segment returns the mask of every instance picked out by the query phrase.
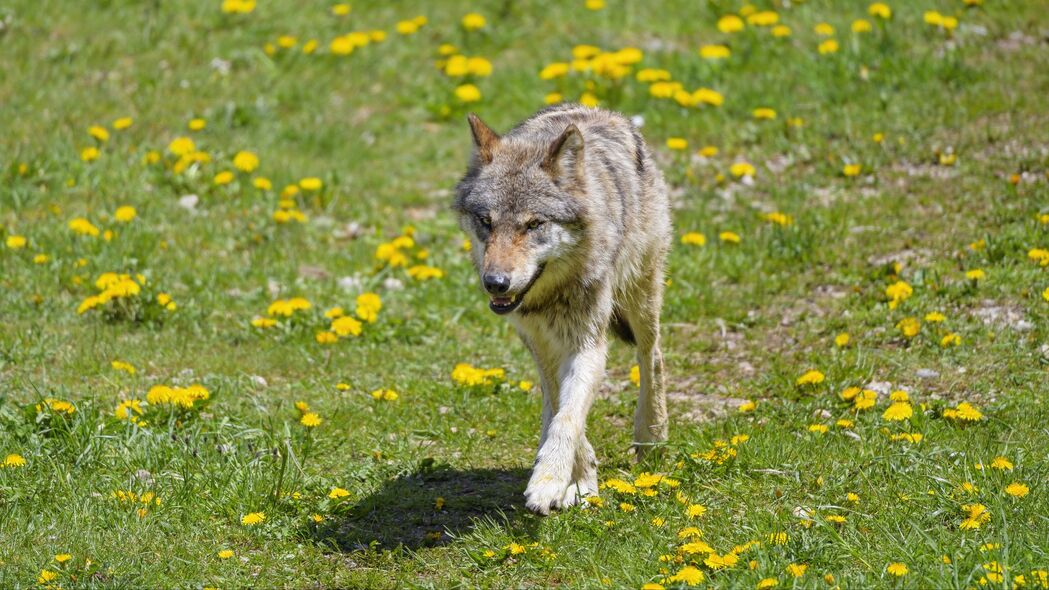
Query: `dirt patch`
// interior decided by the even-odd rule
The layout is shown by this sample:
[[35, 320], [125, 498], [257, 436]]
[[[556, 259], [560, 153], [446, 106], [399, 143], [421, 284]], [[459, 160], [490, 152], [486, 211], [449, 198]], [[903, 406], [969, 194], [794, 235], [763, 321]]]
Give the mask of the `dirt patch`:
[[668, 385], [668, 391], [667, 396], [669, 404], [678, 411], [677, 417], [693, 422], [706, 422], [724, 417], [744, 404], [747, 400], [716, 392], [707, 392], [697, 391], [699, 378], [685, 378]]
[[1020, 332], [1030, 331], [1034, 326], [1032, 322], [1027, 319], [1021, 307], [1014, 303], [998, 302], [991, 300], [982, 300], [978, 308], [971, 310], [971, 316], [981, 321], [984, 325], [997, 328], [1008, 328]]

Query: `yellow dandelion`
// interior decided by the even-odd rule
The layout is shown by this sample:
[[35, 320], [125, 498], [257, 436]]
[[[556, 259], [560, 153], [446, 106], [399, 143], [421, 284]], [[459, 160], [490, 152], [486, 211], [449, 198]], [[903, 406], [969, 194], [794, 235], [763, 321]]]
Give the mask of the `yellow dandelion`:
[[825, 376], [820, 370], [812, 369], [807, 371], [797, 378], [795, 382], [796, 386], [817, 385], [823, 383], [825, 379]]
[[246, 526], [252, 526], [257, 525], [263, 523], [266, 519], [266, 515], [262, 512], [253, 512], [244, 515], [241, 519], [241, 523]]
[[886, 568], [886, 572], [892, 575], [897, 577], [901, 577], [907, 575], [909, 571], [908, 565], [900, 562], [889, 563]]

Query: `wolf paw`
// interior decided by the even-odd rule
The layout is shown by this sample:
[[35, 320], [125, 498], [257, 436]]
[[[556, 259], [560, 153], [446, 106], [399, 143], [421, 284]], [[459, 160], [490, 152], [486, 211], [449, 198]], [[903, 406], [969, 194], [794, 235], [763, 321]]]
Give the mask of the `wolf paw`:
[[597, 495], [597, 491], [595, 487], [585, 482], [573, 482], [568, 487], [565, 492], [560, 505], [563, 508], [584, 503], [587, 497]]
[[632, 448], [634, 455], [634, 463], [640, 463], [653, 456], [657, 461], [661, 459], [666, 455], [665, 448], [665, 439], [661, 441], [641, 442], [636, 442], [632, 444]]
[[527, 509], [546, 516], [552, 510], [567, 506], [566, 501], [569, 497], [570, 487], [571, 491], [572, 504], [577, 496], [574, 486], [570, 486], [570, 482], [562, 480], [550, 475], [542, 475], [534, 474], [525, 491]]

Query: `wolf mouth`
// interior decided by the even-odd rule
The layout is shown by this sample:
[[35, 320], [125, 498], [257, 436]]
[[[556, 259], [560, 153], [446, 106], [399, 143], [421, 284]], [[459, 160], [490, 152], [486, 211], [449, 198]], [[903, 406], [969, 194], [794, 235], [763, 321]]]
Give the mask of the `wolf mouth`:
[[543, 272], [545, 265], [541, 265], [525, 287], [519, 293], [509, 296], [491, 296], [489, 306], [492, 311], [499, 315], [504, 315], [512, 312], [520, 306], [525, 296]]

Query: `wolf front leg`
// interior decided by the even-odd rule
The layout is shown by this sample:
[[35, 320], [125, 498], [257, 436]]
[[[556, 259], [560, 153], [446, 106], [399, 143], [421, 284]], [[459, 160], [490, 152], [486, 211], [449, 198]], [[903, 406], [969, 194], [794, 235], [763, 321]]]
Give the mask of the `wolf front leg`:
[[550, 418], [540, 445], [532, 475], [525, 492], [527, 508], [542, 514], [548, 514], [550, 510], [573, 504], [583, 497], [597, 492], [596, 456], [585, 436], [586, 419], [598, 386], [604, 374], [607, 354], [607, 344], [603, 339], [587, 348], [570, 353], [560, 364], [558, 379], [559, 384], [556, 409]]

